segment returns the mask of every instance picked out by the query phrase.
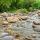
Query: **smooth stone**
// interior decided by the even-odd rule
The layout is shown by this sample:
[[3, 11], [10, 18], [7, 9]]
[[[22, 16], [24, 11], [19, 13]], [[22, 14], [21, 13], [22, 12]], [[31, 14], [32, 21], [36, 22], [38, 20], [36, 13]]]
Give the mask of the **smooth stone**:
[[36, 24], [32, 25], [34, 31], [40, 32], [40, 25], [34, 25]]
[[30, 38], [26, 38], [23, 40], [33, 40]]
[[3, 21], [3, 25], [8, 25], [8, 22], [7, 21]]
[[20, 39], [16, 39], [14, 40], [18, 40]]
[[3, 33], [2, 32], [1, 37], [4, 37], [8, 35], [8, 33]]
[[33, 33], [31, 36], [33, 37], [31, 38], [36, 38], [36, 34]]
[[36, 20], [32, 22], [36, 25], [40, 25], [40, 21], [38, 20]]
[[27, 20], [28, 18], [28, 16], [21, 16], [20, 18], [23, 20]]
[[7, 17], [7, 21], [11, 23], [14, 23], [18, 21], [19, 19], [17, 17], [11, 16], [12, 17]]
[[40, 11], [39, 10], [37, 14], [38, 14], [39, 17], [40, 15]]
[[32, 28], [36, 28], [36, 25], [34, 24], [33, 23]]
[[1, 14], [1, 16], [6, 17], [8, 16], [8, 13], [5, 12]]
[[13, 40], [14, 39], [13, 36], [7, 36], [3, 37], [3, 40]]

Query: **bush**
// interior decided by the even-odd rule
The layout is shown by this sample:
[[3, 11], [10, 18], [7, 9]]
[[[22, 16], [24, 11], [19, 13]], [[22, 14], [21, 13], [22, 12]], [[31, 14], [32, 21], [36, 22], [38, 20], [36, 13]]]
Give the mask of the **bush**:
[[40, 9], [40, 0], [35, 0], [35, 1], [32, 5], [33, 8]]
[[16, 1], [17, 5], [16, 4], [17, 8], [27, 8], [31, 7], [31, 4], [35, 1], [33, 0], [18, 0]]
[[24, 13], [22, 14], [26, 13], [27, 14], [28, 13], [27, 9], [23, 8], [25, 9], [20, 9], [15, 12], [18, 13]]
[[[40, 9], [40, 0], [0, 0], [0, 12], [9, 11], [13, 11], [17, 9], [27, 9], [28, 11], [32, 11], [35, 7], [35, 9]], [[24, 11], [25, 11], [26, 10], [24, 10]]]
[[13, 1], [14, 0], [0, 0], [0, 12], [8, 11], [10, 8], [11, 4]]

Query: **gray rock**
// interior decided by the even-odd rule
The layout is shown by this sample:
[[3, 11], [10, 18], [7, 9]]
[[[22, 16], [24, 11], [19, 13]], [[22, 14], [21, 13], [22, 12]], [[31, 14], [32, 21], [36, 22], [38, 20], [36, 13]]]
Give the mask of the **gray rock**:
[[40, 25], [37, 25], [33, 24], [32, 26], [34, 31], [40, 32]]
[[3, 33], [2, 32], [1, 37], [4, 37], [8, 35], [8, 33]]
[[40, 25], [40, 21], [38, 20], [36, 20], [32, 22], [36, 25]]
[[6, 36], [1, 39], [3, 40], [12, 40], [14, 38], [11, 36]]
[[40, 16], [40, 10], [38, 13], [38, 16]]

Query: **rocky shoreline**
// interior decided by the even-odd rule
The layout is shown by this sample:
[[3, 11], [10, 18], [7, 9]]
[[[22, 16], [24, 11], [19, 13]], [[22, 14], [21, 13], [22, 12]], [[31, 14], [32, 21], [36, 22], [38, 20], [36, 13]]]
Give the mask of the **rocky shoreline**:
[[27, 15], [22, 15], [24, 14], [19, 15], [21, 14], [15, 14], [11, 13], [10, 15], [10, 13], [6, 13], [6, 12], [0, 14], [0, 40], [40, 40], [40, 35], [39, 37], [40, 33], [39, 35], [40, 31], [40, 10], [38, 11], [32, 12]]

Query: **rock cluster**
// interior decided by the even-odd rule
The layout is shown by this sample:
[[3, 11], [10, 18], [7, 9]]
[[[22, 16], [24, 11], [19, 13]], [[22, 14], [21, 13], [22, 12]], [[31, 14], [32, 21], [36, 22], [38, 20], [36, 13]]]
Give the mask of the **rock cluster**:
[[[20, 32], [17, 32], [13, 30], [11, 24], [17, 23], [16, 22], [18, 22], [18, 21], [25, 21], [30, 18], [28, 16], [20, 16], [20, 15], [9, 14], [5, 12], [4, 13], [0, 14], [0, 25], [2, 30], [3, 29], [4, 34], [3, 32], [1, 36], [3, 38], [2, 40], [32, 40], [27, 38], [27, 39], [24, 39], [24, 37], [20, 34]], [[1, 40], [1, 39], [0, 40]]]
[[[36, 39], [36, 33], [35, 32], [40, 32], [40, 19], [36, 19], [35, 12], [33, 14], [30, 13], [30, 16], [27, 15], [26, 17], [25, 15], [20, 15], [20, 14], [6, 13], [5, 11], [4, 13], [0, 14], [0, 33], [2, 31], [1, 35], [0, 35], [0, 40], [35, 40]], [[40, 17], [40, 12], [36, 14]], [[36, 31], [34, 32], [34, 31]], [[34, 18], [35, 17], [35, 18]]]
[[[33, 25], [32, 26], [35, 31], [40, 32], [40, 19], [39, 18], [33, 21]], [[40, 12], [38, 10], [38, 13], [37, 13], [40, 18]]]
[[8, 22], [10, 23], [13, 22], [11, 23], [16, 22], [21, 20], [25, 20], [29, 18], [28, 16], [24, 16], [16, 15], [12, 14], [11, 16], [11, 14], [3, 13], [1, 14], [0, 15], [0, 21], [4, 20], [3, 21], [3, 22], [8, 23]]

